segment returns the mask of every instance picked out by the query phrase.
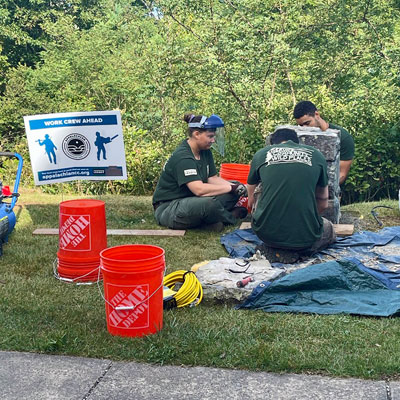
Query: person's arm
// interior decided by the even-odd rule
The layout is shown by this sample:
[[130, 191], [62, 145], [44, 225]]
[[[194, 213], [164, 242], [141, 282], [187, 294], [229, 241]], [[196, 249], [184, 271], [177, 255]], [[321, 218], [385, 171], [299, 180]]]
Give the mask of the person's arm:
[[197, 196], [212, 196], [224, 194], [232, 192], [236, 195], [241, 196], [247, 196], [247, 192], [246, 185], [239, 183], [232, 183], [221, 178], [216, 175], [208, 178], [208, 182], [204, 183], [200, 180], [193, 181], [186, 184], [191, 192]]
[[329, 197], [328, 186], [323, 187], [317, 186], [316, 185], [315, 196], [317, 205], [318, 213], [321, 214], [324, 210], [328, 208], [328, 199]]
[[217, 175], [213, 175], [215, 176], [208, 177], [208, 183], [212, 184], [216, 184], [225, 185], [227, 183], [231, 184], [230, 182]]
[[255, 184], [253, 185], [247, 184], [248, 198], [248, 208], [251, 210], [253, 206], [254, 200], [254, 192], [257, 185]]
[[344, 183], [350, 170], [351, 165], [353, 160], [341, 160], [340, 163], [340, 172], [339, 183], [340, 185]]
[[231, 191], [232, 185], [227, 181], [223, 180], [223, 182], [213, 183], [215, 182], [208, 183], [204, 183], [200, 180], [196, 180], [187, 183], [189, 190], [196, 196], [213, 196], [228, 193]]

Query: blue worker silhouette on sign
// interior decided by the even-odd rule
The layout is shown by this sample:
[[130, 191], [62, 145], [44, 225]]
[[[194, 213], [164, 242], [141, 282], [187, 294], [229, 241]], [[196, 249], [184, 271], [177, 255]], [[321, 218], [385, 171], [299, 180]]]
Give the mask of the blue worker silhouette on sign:
[[102, 152], [103, 158], [105, 161], [106, 159], [106, 150], [104, 145], [109, 143], [119, 135], [116, 135], [111, 138], [109, 137], [102, 137], [100, 134], [100, 132], [96, 132], [96, 139], [94, 143], [97, 148], [97, 159], [100, 160], [100, 155]]
[[57, 148], [50, 138], [50, 137], [47, 133], [45, 136], [45, 139], [38, 139], [37, 142], [38, 142], [40, 146], [45, 146], [45, 150], [49, 159], [49, 162], [52, 163], [56, 164], [56, 157], [55, 150], [57, 150]]

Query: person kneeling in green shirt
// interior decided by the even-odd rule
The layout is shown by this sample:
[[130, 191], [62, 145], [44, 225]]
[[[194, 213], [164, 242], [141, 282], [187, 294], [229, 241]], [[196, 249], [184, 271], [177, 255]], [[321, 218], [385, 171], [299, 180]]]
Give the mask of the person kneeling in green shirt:
[[[250, 208], [254, 203], [252, 218], [252, 229], [265, 245], [259, 250], [268, 254], [268, 248], [277, 249], [285, 249], [297, 252], [301, 255], [309, 255], [328, 246], [337, 239], [331, 222], [319, 215], [328, 205], [328, 181], [326, 159], [316, 148], [306, 145], [300, 144], [296, 132], [291, 129], [282, 128], [275, 131], [271, 137], [271, 145], [260, 150], [254, 155], [248, 178], [248, 200]], [[262, 189], [255, 203], [255, 187], [262, 182]]]
[[238, 182], [229, 182], [218, 176], [211, 151], [211, 146], [215, 142], [216, 130], [224, 127], [224, 123], [220, 117], [214, 114], [209, 117], [188, 114], [183, 118], [188, 124], [188, 139], [183, 140], [165, 164], [153, 196], [153, 206], [157, 223], [171, 229], [185, 229], [203, 227], [220, 232], [226, 224], [235, 224], [241, 218], [245, 218], [248, 210], [244, 207], [234, 207], [239, 198], [247, 195], [246, 186]]

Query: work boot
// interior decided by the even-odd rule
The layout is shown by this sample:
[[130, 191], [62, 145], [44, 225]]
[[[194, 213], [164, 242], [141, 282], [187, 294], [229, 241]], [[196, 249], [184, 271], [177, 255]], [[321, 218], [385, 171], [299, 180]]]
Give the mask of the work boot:
[[299, 253], [293, 250], [274, 248], [269, 246], [265, 244], [261, 244], [256, 246], [256, 251], [259, 250], [262, 255], [271, 263], [277, 262], [287, 264], [291, 264], [295, 263], [300, 260], [301, 257]]
[[247, 217], [248, 211], [246, 207], [234, 207], [232, 211], [231, 212], [234, 217], [238, 219], [243, 219]]

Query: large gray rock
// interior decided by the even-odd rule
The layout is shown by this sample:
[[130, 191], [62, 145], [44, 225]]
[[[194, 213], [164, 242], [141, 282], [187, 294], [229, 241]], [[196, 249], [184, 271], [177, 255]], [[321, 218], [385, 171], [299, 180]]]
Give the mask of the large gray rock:
[[[192, 269], [195, 273], [202, 286], [204, 295], [203, 302], [213, 303], [236, 304], [245, 300], [251, 293], [255, 287], [265, 285], [266, 280], [271, 282], [284, 276], [296, 270], [301, 269], [313, 264], [320, 263], [325, 260], [315, 257], [311, 257], [303, 261], [292, 264], [286, 264], [281, 268], [272, 267], [269, 261], [258, 251], [250, 258], [248, 259], [222, 257], [218, 259], [200, 263], [193, 266]], [[236, 283], [250, 276], [254, 279], [245, 286], [239, 288]], [[331, 260], [331, 256], [326, 257], [326, 261]]]
[[328, 184], [329, 195], [329, 199], [333, 199], [340, 196], [339, 176], [340, 164], [340, 160], [338, 155], [336, 161], [327, 161]]
[[338, 224], [340, 219], [341, 214], [340, 207], [339, 199], [340, 198], [336, 197], [328, 200], [328, 208], [320, 215], [335, 224]]
[[[272, 281], [286, 274], [285, 269], [273, 268], [269, 262], [257, 252], [251, 259], [247, 260], [222, 257], [217, 260], [210, 261], [206, 264], [201, 265], [195, 272], [203, 288], [204, 295], [204, 299], [212, 300], [213, 302], [234, 303], [239, 303], [248, 297], [254, 288], [264, 281]], [[242, 280], [247, 277], [251, 277], [254, 280], [243, 287], [238, 287], [237, 282]]]
[[[299, 139], [300, 143], [312, 146], [318, 149], [325, 157], [327, 161], [335, 161], [337, 156], [340, 151], [340, 130], [334, 129], [328, 129], [325, 131], [315, 127], [303, 127], [295, 125], [280, 125], [275, 128], [275, 130], [285, 128], [295, 130]], [[269, 139], [267, 144], [270, 144]]]
[[325, 157], [327, 161], [335, 161], [338, 157], [340, 150], [340, 130], [330, 129], [326, 131], [322, 131], [318, 128], [312, 128], [296, 127], [296, 131], [299, 138], [300, 143], [301, 143], [317, 148]]

